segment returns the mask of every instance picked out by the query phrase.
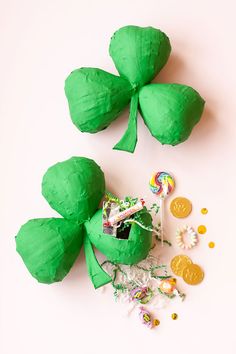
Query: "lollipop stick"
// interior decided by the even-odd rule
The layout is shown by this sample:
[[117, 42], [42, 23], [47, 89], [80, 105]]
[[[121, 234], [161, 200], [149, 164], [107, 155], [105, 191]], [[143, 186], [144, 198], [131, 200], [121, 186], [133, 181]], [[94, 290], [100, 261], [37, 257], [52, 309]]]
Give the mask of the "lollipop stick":
[[160, 225], [161, 241], [161, 247], [163, 247], [163, 215], [164, 217], [163, 213], [163, 209], [164, 199], [162, 198], [160, 198], [160, 219], [161, 225]]

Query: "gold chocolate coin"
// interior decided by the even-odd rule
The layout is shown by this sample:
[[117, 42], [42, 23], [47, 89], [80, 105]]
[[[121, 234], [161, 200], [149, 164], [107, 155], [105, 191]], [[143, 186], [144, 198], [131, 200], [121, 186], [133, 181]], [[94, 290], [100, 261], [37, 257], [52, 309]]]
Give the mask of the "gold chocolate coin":
[[189, 264], [183, 271], [183, 278], [186, 283], [190, 285], [196, 285], [202, 282], [204, 275], [203, 270], [196, 264]]
[[173, 199], [170, 205], [170, 210], [173, 216], [177, 217], [178, 218], [184, 218], [188, 216], [191, 213], [192, 209], [192, 205], [190, 201], [186, 198], [182, 197], [176, 197], [178, 198]]
[[183, 272], [184, 270], [187, 266], [192, 264], [192, 262], [190, 258], [188, 256], [184, 255], [177, 255], [179, 256], [175, 256], [171, 261], [171, 263], [170, 265], [172, 270], [174, 274], [182, 277], [183, 276]]

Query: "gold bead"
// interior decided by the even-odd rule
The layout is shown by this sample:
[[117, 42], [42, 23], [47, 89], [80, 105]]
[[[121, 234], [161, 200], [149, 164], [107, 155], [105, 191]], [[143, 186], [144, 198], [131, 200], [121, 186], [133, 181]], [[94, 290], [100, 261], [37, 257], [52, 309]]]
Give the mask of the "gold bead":
[[208, 213], [208, 209], [206, 208], [202, 208], [201, 211], [202, 214], [205, 215]]
[[160, 323], [161, 322], [157, 319], [154, 319], [153, 322], [153, 326], [158, 326]]
[[178, 317], [179, 316], [175, 313], [174, 312], [171, 316], [173, 320], [176, 320]]
[[215, 247], [215, 243], [211, 241], [211, 242], [208, 243], [209, 248], [214, 248]]
[[207, 230], [206, 226], [205, 225], [202, 225], [198, 226], [198, 233], [201, 234], [205, 234]]

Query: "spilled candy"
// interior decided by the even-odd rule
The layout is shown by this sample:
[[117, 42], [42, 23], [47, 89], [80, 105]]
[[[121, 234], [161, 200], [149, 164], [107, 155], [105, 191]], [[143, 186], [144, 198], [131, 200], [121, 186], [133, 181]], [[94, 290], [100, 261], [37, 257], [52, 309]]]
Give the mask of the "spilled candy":
[[152, 318], [150, 312], [145, 309], [144, 307], [140, 307], [140, 310], [139, 317], [142, 323], [143, 324], [147, 326], [148, 328], [152, 328], [153, 324], [152, 323]]

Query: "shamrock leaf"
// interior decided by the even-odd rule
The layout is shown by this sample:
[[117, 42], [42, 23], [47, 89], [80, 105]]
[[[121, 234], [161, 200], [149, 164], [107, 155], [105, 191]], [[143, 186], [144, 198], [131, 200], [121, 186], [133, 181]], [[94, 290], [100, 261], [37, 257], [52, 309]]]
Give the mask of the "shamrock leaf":
[[[16, 237], [16, 247], [30, 273], [40, 282], [49, 284], [63, 279], [69, 272], [80, 252], [83, 243], [84, 244], [85, 256], [89, 275], [96, 289], [111, 281], [111, 277], [102, 269], [95, 256], [92, 243], [111, 261], [130, 264], [135, 263], [145, 258], [151, 247], [151, 231], [144, 230], [137, 225], [132, 225], [128, 240], [118, 240], [102, 233], [102, 209], [98, 210], [101, 201], [105, 193], [105, 180], [103, 172], [93, 160], [82, 157], [74, 157], [70, 159], [56, 164], [48, 169], [43, 178], [42, 187], [42, 193], [52, 208], [65, 218], [50, 218], [30, 220], [21, 227]], [[151, 216], [146, 212], [142, 215], [145, 222], [151, 226]]]
[[105, 180], [104, 175], [100, 168], [93, 160], [83, 157], [72, 157], [71, 159], [58, 163], [48, 169], [43, 178], [42, 185], [42, 193], [45, 198], [53, 209], [54, 209], [65, 218], [79, 222], [83, 222], [92, 216], [96, 210], [104, 194], [105, 188]]
[[74, 124], [83, 132], [95, 133], [106, 128], [120, 113], [125, 108], [129, 102], [133, 93], [133, 89], [130, 83], [125, 79], [108, 73], [100, 69], [92, 68], [82, 68], [72, 72], [70, 76], [67, 79], [65, 85], [65, 91], [68, 99], [71, 117]]
[[169, 57], [171, 49], [169, 39], [161, 30], [150, 27], [144, 28], [134, 26], [126, 26], [115, 32], [110, 43], [109, 52], [121, 77], [117, 77], [102, 70], [94, 68], [84, 68], [73, 71], [65, 81], [65, 90], [73, 123], [83, 132], [95, 133], [104, 129], [113, 121], [130, 102], [130, 113], [128, 127], [124, 135], [119, 142], [115, 145], [114, 149], [134, 152], [137, 141], [137, 114], [139, 110], [148, 128], [153, 136], [163, 144], [177, 145], [187, 139], [196, 123], [200, 120], [204, 106], [204, 101], [198, 93], [189, 86], [174, 84], [156, 84], [146, 85], [156, 76], [166, 63]]
[[67, 274], [74, 263], [79, 253], [83, 243], [83, 228], [82, 226], [64, 219], [56, 218], [46, 218], [44, 219], [36, 219], [30, 220], [22, 226], [16, 238], [17, 250], [23, 259], [25, 264], [32, 275], [34, 277], [43, 283], [51, 283], [62, 280]]
[[121, 77], [125, 77], [131, 84], [137, 88], [139, 88], [151, 81], [165, 65], [169, 57], [171, 50], [169, 39], [164, 33], [157, 29], [151, 27], [143, 28], [135, 26], [126, 26], [115, 32], [111, 39], [109, 50], [109, 52]]
[[198, 122], [202, 113], [203, 101], [197, 92], [192, 88], [184, 85], [176, 84], [150, 84], [143, 87], [140, 91], [139, 98], [140, 108], [145, 123], [153, 136], [163, 144], [168, 144], [175, 145], [187, 139], [192, 131], [192, 127]]

